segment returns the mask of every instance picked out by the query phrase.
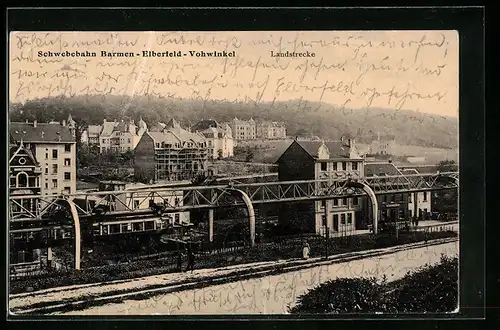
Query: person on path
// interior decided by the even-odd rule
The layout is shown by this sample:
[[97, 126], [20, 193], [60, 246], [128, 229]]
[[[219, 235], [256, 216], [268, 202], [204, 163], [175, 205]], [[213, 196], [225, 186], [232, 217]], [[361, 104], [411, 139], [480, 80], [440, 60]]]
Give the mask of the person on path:
[[179, 250], [177, 253], [177, 259], [176, 257], [177, 265], [177, 271], [180, 272], [182, 271], [182, 254]]
[[307, 241], [304, 241], [303, 248], [303, 259], [308, 259], [309, 257], [310, 250], [310, 246]]
[[194, 269], [194, 267], [195, 257], [191, 247], [189, 244], [187, 250], [188, 263], [186, 269], [186, 271], [191, 270], [192, 273]]

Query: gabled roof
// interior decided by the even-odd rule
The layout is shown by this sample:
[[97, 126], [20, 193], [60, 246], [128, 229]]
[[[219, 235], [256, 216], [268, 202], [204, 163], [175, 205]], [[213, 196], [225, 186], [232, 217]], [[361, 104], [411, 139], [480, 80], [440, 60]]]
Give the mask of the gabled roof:
[[173, 118], [165, 125], [165, 129], [176, 128], [180, 128], [180, 124]]
[[330, 159], [339, 158], [349, 158], [350, 154], [350, 149], [348, 145], [341, 141], [331, 141], [327, 142], [319, 141], [293, 141], [298, 144], [309, 154], [313, 157], [317, 158], [319, 147], [324, 143], [328, 150], [330, 154]]
[[202, 120], [197, 123], [191, 128], [193, 132], [194, 131], [203, 131], [208, 129], [212, 127], [213, 128], [222, 128], [222, 125], [217, 122], [216, 120], [211, 119], [205, 120]]
[[87, 130], [89, 135], [99, 135], [101, 132], [103, 128], [103, 126], [99, 125], [89, 125]]
[[103, 125], [102, 132], [101, 130], [101, 135], [106, 136], [110, 136], [112, 133], [114, 129], [117, 124], [116, 122], [104, 122]]
[[28, 157], [28, 161], [24, 164], [18, 164], [21, 165], [27, 166], [31, 165], [35, 166], [39, 166], [39, 164], [30, 149], [26, 148], [23, 142], [21, 141], [19, 145], [20, 146], [12, 147], [10, 150], [10, 155], [9, 166], [14, 165], [18, 165], [16, 164], [12, 164], [13, 160], [17, 157]]
[[9, 126], [10, 133], [16, 141], [32, 142], [63, 143], [67, 143], [76, 142], [69, 127], [58, 124], [38, 123], [35, 128], [33, 123], [13, 122]]
[[157, 124], [151, 127], [150, 131], [153, 132], [162, 132], [165, 128], [166, 126], [167, 125], [161, 122], [158, 122]]
[[367, 177], [374, 176], [382, 176], [386, 175], [389, 176], [393, 176], [402, 175], [402, 173], [391, 163], [381, 163], [377, 162], [369, 163], [371, 162], [366, 162], [364, 166], [365, 177], [366, 175]]

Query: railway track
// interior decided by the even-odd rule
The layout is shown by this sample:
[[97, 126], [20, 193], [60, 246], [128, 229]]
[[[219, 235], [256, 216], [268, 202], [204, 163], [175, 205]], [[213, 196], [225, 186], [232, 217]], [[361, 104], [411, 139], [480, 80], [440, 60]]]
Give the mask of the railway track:
[[380, 249], [361, 251], [335, 255], [325, 259], [320, 257], [307, 260], [298, 259], [274, 262], [266, 262], [255, 264], [238, 265], [222, 269], [200, 270], [193, 273], [180, 273], [152, 276], [144, 278], [92, 284], [79, 285], [42, 290], [35, 292], [10, 295], [9, 300], [10, 311], [15, 314], [37, 315], [80, 310], [112, 303], [117, 303], [126, 300], [142, 300], [155, 296], [173, 292], [177, 292], [233, 282], [259, 277], [268, 276], [297, 271], [320, 266], [357, 260], [367, 258], [372, 258], [407, 250], [449, 243], [458, 241], [458, 238], [446, 238], [425, 242], [421, 242]]

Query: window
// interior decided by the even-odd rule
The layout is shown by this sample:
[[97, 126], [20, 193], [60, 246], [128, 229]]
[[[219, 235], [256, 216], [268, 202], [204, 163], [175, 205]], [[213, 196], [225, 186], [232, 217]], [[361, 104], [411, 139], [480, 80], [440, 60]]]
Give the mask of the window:
[[45, 182], [45, 189], [48, 189], [48, 182]]
[[342, 213], [341, 216], [341, 224], [344, 225], [346, 224], [346, 217], [344, 213]]
[[334, 206], [338, 206], [338, 199], [334, 199]]
[[343, 198], [342, 201], [342, 205], [348, 205], [347, 200], [347, 198]]
[[71, 188], [69, 187], [64, 187], [64, 193], [66, 194], [70, 194], [71, 192]]
[[49, 157], [49, 155], [47, 151], [45, 154], [45, 159], [48, 159]]
[[58, 166], [57, 164], [53, 164], [52, 167], [52, 174], [57, 174], [58, 172]]
[[27, 187], [28, 185], [28, 176], [25, 172], [21, 172], [17, 174], [17, 187]]
[[143, 224], [145, 224], [145, 228], [146, 232], [148, 230], [154, 230], [154, 221], [148, 221]]
[[47, 166], [45, 169], [45, 174], [48, 174], [49, 173], [49, 169]]
[[102, 231], [103, 235], [107, 235], [109, 231], [108, 228], [108, 226], [106, 225], [104, 226], [102, 226]]
[[133, 226], [133, 231], [143, 231], [144, 229], [144, 224], [142, 223], [134, 223]]
[[71, 180], [71, 173], [69, 172], [65, 172], [64, 175], [64, 180]]
[[426, 202], [427, 200], [427, 192], [423, 192], [423, 201]]
[[409, 217], [412, 217], [412, 210], [410, 209], [409, 208], [408, 213]]
[[353, 162], [352, 165], [352, 170], [356, 171], [357, 169], [358, 171], [358, 163], [357, 162]]
[[352, 223], [352, 213], [348, 213], [347, 216], [347, 224], [351, 225]]
[[321, 165], [321, 171], [326, 171], [327, 169], [327, 163], [326, 162], [322, 162]]
[[53, 149], [52, 152], [52, 159], [57, 159], [58, 157], [58, 151], [57, 149]]
[[321, 208], [325, 208], [326, 206], [326, 200], [322, 200], [321, 203]]
[[322, 215], [322, 226], [326, 226], [326, 216], [324, 215]]
[[65, 152], [70, 152], [71, 150], [71, 144], [65, 144]]
[[339, 216], [338, 214], [334, 214], [333, 217], [334, 228], [336, 228], [338, 225]]
[[346, 162], [342, 162], [342, 170], [345, 171], [347, 170], [347, 163]]
[[121, 232], [124, 233], [132, 231], [132, 227], [131, 223], [127, 223], [129, 224], [122, 224], [121, 227]]
[[181, 214], [177, 213], [175, 215], [175, 223], [180, 223], [180, 215]]
[[134, 200], [134, 209], [138, 209], [140, 205], [140, 201], [138, 200]]
[[109, 229], [110, 234], [115, 234], [120, 233], [120, 225], [118, 224], [113, 224], [111, 225], [110, 226], [110, 231]]
[[71, 159], [69, 158], [65, 158], [64, 161], [64, 166], [70, 166], [71, 164]]
[[52, 186], [53, 188], [57, 188], [58, 187], [58, 183], [57, 179], [53, 179], [52, 182]]
[[353, 197], [353, 205], [358, 205], [358, 197]]
[[408, 197], [408, 203], [411, 204], [412, 203], [413, 195], [411, 192]]
[[333, 162], [332, 165], [332, 167], [333, 171], [337, 171], [337, 162]]

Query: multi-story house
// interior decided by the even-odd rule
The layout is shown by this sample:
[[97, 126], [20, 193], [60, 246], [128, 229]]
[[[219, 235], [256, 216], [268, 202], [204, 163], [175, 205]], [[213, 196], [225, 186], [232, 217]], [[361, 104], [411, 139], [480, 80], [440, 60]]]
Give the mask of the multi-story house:
[[137, 132], [137, 127], [133, 121], [123, 121], [118, 122], [114, 121], [110, 122], [104, 119], [102, 130], [100, 134], [100, 151], [103, 152], [109, 151], [114, 152], [122, 152], [133, 151], [138, 142], [139, 138]]
[[208, 146], [207, 141], [203, 134], [190, 132], [180, 127], [178, 122], [173, 119], [160, 131], [150, 131], [145, 133], [140, 140], [135, 149], [134, 168], [135, 176], [140, 180], [144, 182], [175, 181], [190, 180], [202, 175], [207, 175], [208, 159]]
[[262, 121], [257, 124], [256, 129], [256, 137], [260, 139], [284, 139], [287, 137], [286, 132], [286, 127], [283, 122], [269, 121]]
[[191, 132], [198, 132], [202, 134], [206, 138], [209, 151], [208, 152], [209, 158], [213, 159], [224, 158], [230, 157], [234, 155], [234, 141], [232, 135], [232, 130], [228, 124], [221, 125], [221, 124], [214, 120], [201, 120], [191, 128]]
[[378, 134], [377, 138], [373, 140], [370, 146], [370, 153], [376, 155], [376, 154], [385, 155], [393, 155], [395, 152], [396, 145], [395, 136], [389, 135], [384, 136], [380, 136], [380, 134]]
[[[408, 197], [408, 217], [421, 217], [426, 220], [430, 215], [431, 211], [431, 192], [429, 191], [410, 193]], [[411, 175], [420, 174], [420, 172], [416, 169], [401, 169], [400, 172], [405, 175]], [[410, 180], [419, 178], [407, 177]]]
[[[378, 207], [379, 211], [379, 222], [390, 222], [401, 221], [406, 219], [412, 215], [408, 213], [411, 193], [393, 193], [391, 194], [377, 194]], [[403, 174], [392, 162], [365, 162], [365, 177], [402, 176]], [[368, 213], [371, 212], [371, 207], [367, 197], [363, 197], [363, 211], [365, 218], [364, 217], [363, 227], [367, 224], [365, 219], [369, 217]], [[407, 179], [403, 179], [400, 186], [401, 190], [407, 189], [411, 183]]]
[[255, 121], [251, 118], [247, 121], [238, 119], [239, 118], [235, 118], [228, 124], [231, 128], [233, 134], [233, 138], [237, 140], [252, 140], [256, 139], [256, 125]]
[[[11, 133], [10, 135], [9, 152], [9, 196], [41, 196], [41, 177], [42, 171], [40, 165], [34, 156], [31, 148], [35, 146], [31, 144], [25, 144], [23, 140], [16, 141]], [[10, 237], [11, 241], [10, 248], [10, 264], [22, 264], [37, 261], [40, 256], [40, 249], [31, 249], [27, 243], [29, 233], [11, 233]], [[16, 199], [10, 205], [9, 219], [23, 218], [31, 214], [37, 214], [39, 211], [40, 204], [38, 199], [30, 198], [24, 199]]]
[[73, 125], [68, 126], [65, 121], [61, 124], [57, 123], [38, 123], [35, 121], [32, 123], [24, 123], [14, 122], [10, 124], [10, 133], [15, 141], [22, 141], [30, 150], [42, 169], [40, 182], [42, 195], [47, 195], [64, 193], [68, 194], [76, 192], [76, 153], [75, 130]]
[[101, 125], [89, 125], [87, 129], [82, 132], [81, 139], [82, 144], [86, 144], [91, 147], [100, 147], [100, 136], [103, 126]]
[[119, 122], [115, 121], [108, 121], [104, 118], [103, 125], [89, 125], [87, 129], [82, 133], [81, 142], [90, 146], [98, 147], [101, 153], [109, 151], [117, 152], [121, 152], [121, 153], [133, 150], [137, 144], [140, 138], [148, 129], [147, 125], [141, 117], [137, 127], [133, 120], [123, 120]]
[[[354, 140], [345, 140], [339, 141], [293, 141], [286, 151], [277, 160], [279, 181], [307, 180], [334, 179], [347, 176], [355, 178], [364, 176], [364, 160], [357, 151]], [[329, 200], [295, 203], [283, 206], [280, 215], [280, 222], [289, 224], [304, 231], [325, 234], [327, 229], [333, 234], [338, 233], [351, 234], [356, 228], [356, 222], [361, 221], [355, 218], [360, 207], [358, 198], [336, 198]]]

